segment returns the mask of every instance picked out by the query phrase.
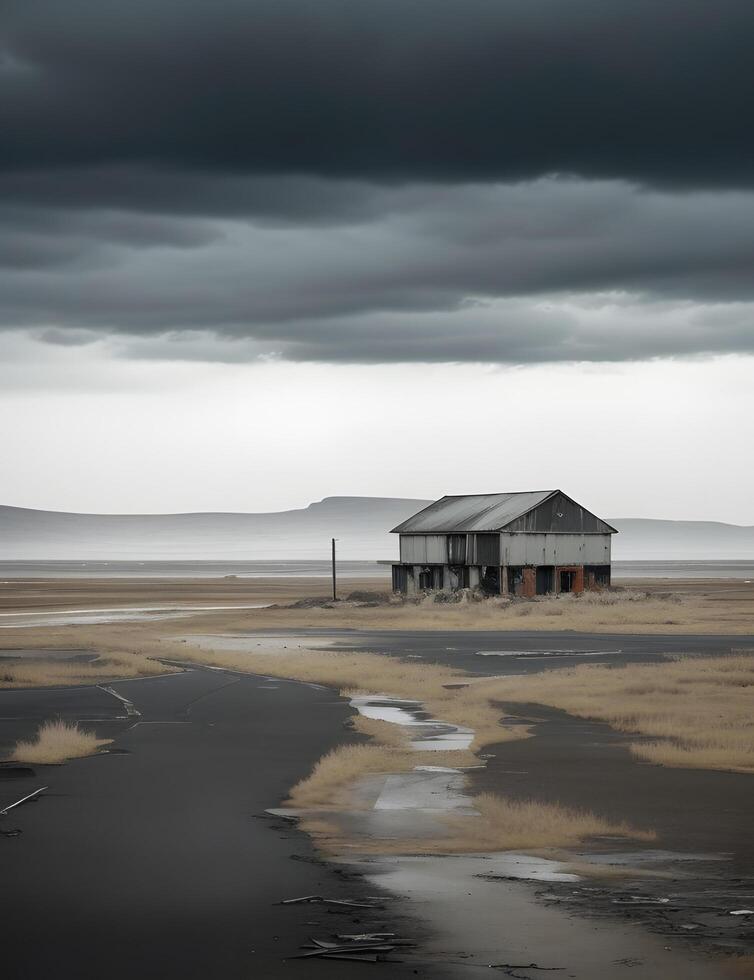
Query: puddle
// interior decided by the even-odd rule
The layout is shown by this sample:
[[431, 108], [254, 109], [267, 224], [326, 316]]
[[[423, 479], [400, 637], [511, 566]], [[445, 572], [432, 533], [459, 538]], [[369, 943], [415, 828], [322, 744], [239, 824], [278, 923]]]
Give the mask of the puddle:
[[633, 867], [638, 865], [685, 862], [718, 862], [730, 860], [730, 854], [710, 853], [685, 853], [659, 849], [647, 850], [620, 852], [611, 852], [601, 854], [574, 852], [574, 858], [581, 862], [598, 865], [611, 865]]
[[71, 649], [4, 649], [0, 655], [0, 662], [21, 663], [35, 661], [52, 662], [56, 661], [73, 662], [92, 662], [99, 658], [99, 654], [86, 651]]
[[[315, 818], [324, 818], [332, 828], [342, 848], [367, 851], [378, 841], [441, 840], [453, 832], [447, 816], [478, 818], [478, 813], [465, 790], [465, 778], [463, 770], [446, 767], [419, 766], [407, 772], [371, 774], [364, 776], [349, 787], [349, 802], [337, 810], [316, 811]], [[286, 810], [284, 814], [277, 810], [272, 812], [288, 816], [307, 817], [307, 811]]]
[[468, 749], [473, 741], [475, 734], [475, 730], [434, 719], [416, 717], [424, 712], [421, 702], [406, 700], [380, 695], [365, 695], [352, 698], [349, 704], [365, 717], [396, 724], [411, 729], [410, 748], [419, 751], [443, 751]]
[[[417, 765], [407, 772], [369, 773], [351, 784], [348, 791], [349, 799], [340, 809], [316, 814], [332, 826], [343, 847], [367, 849], [374, 841], [387, 840], [393, 841], [426, 839], [441, 840], [453, 832], [447, 820], [448, 815], [475, 818], [479, 815], [466, 791], [465, 769], [446, 766]], [[350, 704], [365, 717], [400, 725], [411, 736], [408, 747], [417, 753], [432, 750], [467, 749], [474, 737], [474, 731], [437, 720], [420, 717], [424, 712], [421, 702], [378, 695], [365, 695], [352, 698]], [[307, 816], [307, 810], [286, 812], [286, 816]]]
[[518, 853], [507, 852], [489, 855], [489, 867], [486, 871], [476, 873], [481, 877], [488, 879], [510, 879], [555, 882], [577, 882], [581, 880], [580, 876], [565, 870], [567, 866], [564, 862]]
[[386, 777], [379, 795], [373, 805], [373, 810], [427, 810], [462, 811], [469, 815], [477, 815], [471, 800], [464, 791], [465, 779], [461, 770], [427, 767], [418, 767], [410, 772], [393, 774]]
[[596, 930], [594, 920], [574, 916], [569, 907], [548, 906], [537, 899], [538, 883], [546, 881], [568, 889], [577, 878], [564, 872], [560, 863], [522, 854], [507, 853], [486, 855], [400, 855], [375, 857], [357, 864], [367, 881], [406, 900], [408, 911], [430, 923], [433, 932], [423, 947], [428, 956], [455, 967], [454, 975], [472, 978], [494, 966], [508, 971], [507, 975], [529, 977], [551, 975], [540, 970], [556, 970], [553, 976], [576, 976], [581, 980], [636, 980], [637, 970], [643, 980], [665, 980], [669, 977], [682, 977], [686, 980], [719, 980], [721, 973], [719, 966], [669, 944], [666, 937], [648, 934], [631, 922], [603, 919]]
[[574, 649], [549, 649], [545, 650], [521, 650], [499, 651], [492, 650], [476, 651], [475, 656], [494, 657], [526, 657], [530, 658], [547, 657], [596, 657], [621, 654], [622, 649], [612, 650], [589, 651]]
[[[310, 636], [306, 634], [287, 633], [281, 636], [255, 633], [218, 633], [216, 634], [192, 634], [176, 636], [177, 640], [188, 643], [201, 649], [220, 650], [253, 653], [283, 653], [289, 651], [324, 649], [331, 647], [336, 640], [336, 636]], [[232, 608], [266, 608], [266, 606], [234, 607]]]
[[227, 610], [241, 610], [259, 608], [266, 608], [268, 604], [247, 604], [249, 605], [193, 606], [120, 607], [109, 609], [56, 610], [28, 612], [0, 613], [0, 629], [10, 629], [41, 626], [80, 625], [102, 624], [120, 622], [161, 620], [185, 618], [197, 612], [207, 612]]

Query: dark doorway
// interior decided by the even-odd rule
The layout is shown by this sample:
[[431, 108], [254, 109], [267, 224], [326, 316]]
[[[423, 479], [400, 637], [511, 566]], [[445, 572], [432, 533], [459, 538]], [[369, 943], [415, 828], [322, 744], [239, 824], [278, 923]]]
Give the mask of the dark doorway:
[[600, 565], [596, 566], [585, 566], [585, 575], [592, 586], [598, 588], [609, 588], [611, 583], [611, 565]]
[[560, 593], [566, 593], [571, 592], [573, 589], [576, 573], [573, 571], [560, 571]]
[[480, 586], [485, 595], [500, 595], [500, 568], [496, 565], [482, 566], [481, 571]]
[[523, 568], [518, 566], [509, 566], [507, 570], [508, 584], [508, 592], [512, 595], [517, 595], [523, 582]]
[[453, 591], [469, 587], [469, 571], [467, 566], [449, 566], [447, 572], [447, 578], [446, 587]]
[[393, 591], [406, 593], [408, 589], [408, 585], [409, 573], [413, 578], [412, 571], [407, 566], [401, 565], [392, 565], [392, 581]]
[[448, 560], [450, 565], [463, 565], [466, 561], [466, 534], [449, 534], [447, 538], [448, 552]]
[[536, 569], [536, 595], [542, 595], [554, 592], [554, 566], [538, 566]]

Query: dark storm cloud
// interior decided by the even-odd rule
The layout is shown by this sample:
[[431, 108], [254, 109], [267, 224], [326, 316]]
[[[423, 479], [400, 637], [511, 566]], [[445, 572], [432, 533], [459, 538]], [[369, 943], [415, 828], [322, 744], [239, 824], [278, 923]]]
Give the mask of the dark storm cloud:
[[[139, 213], [154, 213], [188, 217], [193, 216], [251, 218], [260, 223], [279, 224], [299, 223], [329, 225], [378, 217], [389, 205], [389, 185], [379, 185], [344, 179], [335, 180], [310, 177], [247, 176], [243, 175], [155, 170], [142, 166], [120, 166], [0, 174], [0, 207], [3, 200], [27, 207], [81, 211], [105, 209]], [[439, 195], [439, 184], [434, 191], [424, 191], [421, 196]]]
[[0, 328], [29, 330], [47, 345], [78, 345], [112, 334], [129, 356], [234, 359], [268, 356], [343, 362], [608, 360], [753, 350], [754, 265], [753, 4], [748, 0], [201, 0], [0, 0]]
[[[205, 221], [186, 222], [163, 216], [117, 211], [91, 211], [44, 210], [39, 208], [5, 206], [0, 205], [0, 269], [37, 269], [81, 263], [86, 266], [105, 267], [119, 260], [115, 247], [148, 247], [194, 248], [210, 243], [217, 235]], [[0, 305], [0, 323], [4, 317]]]
[[4, 0], [0, 32], [0, 130], [3, 140], [0, 164], [5, 172], [48, 171], [87, 167], [142, 166], [156, 173], [301, 174], [392, 180], [516, 180], [554, 172], [684, 186], [749, 185], [752, 181], [754, 86], [754, 5], [748, 0], [319, 0], [38, 0]]
[[[232, 359], [267, 355], [331, 361], [466, 361], [605, 360], [753, 350], [754, 193], [697, 192], [693, 196], [644, 191], [616, 182], [543, 180], [515, 186], [409, 187], [382, 191], [377, 214], [332, 225], [172, 219], [100, 211], [50, 212], [47, 228], [40, 215], [33, 240], [46, 247], [37, 264], [13, 262], [13, 234], [5, 244], [11, 260], [4, 271], [0, 323], [7, 328], [56, 328], [42, 338], [59, 343], [60, 331], [77, 330], [79, 343], [103, 333], [141, 337], [130, 349], [141, 356]], [[54, 267], [56, 241], [60, 240], [59, 267]], [[70, 256], [64, 250], [74, 240], [78, 250]]]
[[[691, 195], [644, 191], [616, 182], [542, 180], [520, 185], [395, 188], [373, 198], [375, 210], [359, 220], [351, 213], [323, 228], [319, 219], [306, 223], [183, 219], [98, 210], [1, 210], [0, 267], [5, 263], [0, 321], [11, 327], [25, 309], [30, 323], [38, 321], [41, 309], [55, 310], [60, 321], [77, 324], [175, 329], [199, 324], [209, 328], [237, 323], [253, 333], [261, 323], [389, 310], [441, 310], [458, 307], [468, 298], [500, 298], [616, 290], [684, 301], [754, 300], [754, 194], [746, 192], [701, 192]], [[45, 267], [56, 257], [77, 259], [64, 276], [47, 276]], [[28, 245], [19, 262], [18, 241]], [[39, 249], [38, 268], [34, 262], [34, 245]]]

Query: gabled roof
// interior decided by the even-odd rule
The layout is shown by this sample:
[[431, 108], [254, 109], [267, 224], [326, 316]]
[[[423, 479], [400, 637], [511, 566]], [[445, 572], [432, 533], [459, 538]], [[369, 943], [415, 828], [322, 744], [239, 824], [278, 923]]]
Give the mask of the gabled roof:
[[[477, 532], [498, 532], [534, 510], [550, 498], [559, 495], [579, 507], [559, 490], [545, 490], [474, 495], [446, 496], [431, 504], [393, 529], [391, 533], [435, 534]], [[604, 527], [604, 532], [610, 533], [616, 530], [584, 509], [579, 508]]]
[[489, 494], [454, 496], [445, 496], [394, 528], [392, 532], [405, 533], [443, 533], [485, 531], [497, 531], [541, 503], [556, 491], [547, 490]]

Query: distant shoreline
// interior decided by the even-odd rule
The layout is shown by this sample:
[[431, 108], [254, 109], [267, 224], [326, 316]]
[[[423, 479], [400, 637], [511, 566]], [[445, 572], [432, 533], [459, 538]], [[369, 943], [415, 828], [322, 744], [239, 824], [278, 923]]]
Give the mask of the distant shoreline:
[[[240, 578], [315, 577], [329, 578], [331, 571], [330, 562], [321, 560], [164, 560], [143, 561], [63, 560], [0, 560], [0, 579], [35, 578], [209, 578], [234, 576]], [[754, 579], [754, 558], [748, 559], [685, 560], [617, 560], [612, 563], [614, 579]], [[344, 561], [337, 562], [338, 575], [344, 579], [357, 578], [386, 579], [389, 575], [389, 566], [375, 561]]]

